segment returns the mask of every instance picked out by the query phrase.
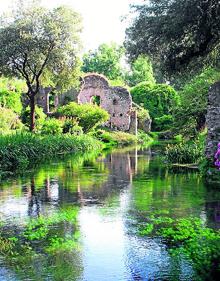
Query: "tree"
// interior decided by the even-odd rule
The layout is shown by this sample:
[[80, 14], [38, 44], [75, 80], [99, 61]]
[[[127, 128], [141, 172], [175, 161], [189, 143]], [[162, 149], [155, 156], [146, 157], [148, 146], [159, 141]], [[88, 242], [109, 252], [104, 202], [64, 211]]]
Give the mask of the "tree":
[[132, 98], [134, 102], [142, 106], [149, 111], [150, 116], [152, 119], [152, 128], [155, 130], [161, 130], [168, 129], [167, 127], [172, 125], [173, 121], [173, 117], [175, 110], [179, 103], [179, 96], [175, 90], [169, 85], [163, 84], [152, 84], [148, 82], [142, 82], [137, 85], [131, 89]]
[[164, 62], [164, 68], [169, 74], [184, 70], [190, 63], [192, 68], [201, 68], [204, 64], [204, 59], [207, 58], [209, 65], [211, 61], [217, 62], [219, 56], [220, 34], [220, 4], [219, 0], [150, 0], [143, 4], [134, 7], [137, 14], [130, 27], [126, 31], [126, 38], [125, 45], [128, 53], [131, 60], [133, 60], [141, 54], [146, 54], [151, 56], [159, 63]]
[[220, 80], [220, 74], [219, 69], [213, 68], [206, 68], [203, 72], [196, 76], [192, 78], [190, 82], [185, 85], [179, 92], [180, 96], [180, 104], [177, 108], [175, 113], [176, 125], [182, 132], [188, 135], [190, 133], [194, 135], [199, 131], [205, 128], [207, 109], [207, 104], [208, 100], [207, 98], [209, 89], [212, 84]]
[[121, 62], [124, 52], [124, 48], [113, 43], [110, 44], [101, 44], [98, 48], [98, 49], [94, 51], [90, 51], [86, 54], [83, 56], [83, 60], [82, 71], [86, 73], [93, 72], [99, 73], [104, 75], [111, 80], [115, 80], [121, 78], [123, 70], [122, 69]]
[[131, 70], [127, 75], [126, 80], [129, 86], [134, 86], [140, 83], [141, 82], [149, 82], [153, 84], [155, 83], [155, 79], [154, 78], [152, 65], [150, 60], [149, 57], [141, 55], [132, 63], [131, 64]]
[[79, 35], [81, 31], [81, 18], [76, 12], [64, 6], [50, 10], [45, 9], [33, 2], [32, 5], [19, 7], [17, 11], [13, 14], [13, 18], [4, 18], [0, 27], [0, 69], [1, 73], [24, 79], [27, 87], [27, 95], [30, 105], [30, 116], [31, 114], [30, 130], [34, 132], [35, 126], [35, 96], [39, 91], [41, 86], [46, 85], [59, 90], [66, 87], [70, 87], [76, 80], [78, 60], [77, 56], [80, 46], [79, 39]]

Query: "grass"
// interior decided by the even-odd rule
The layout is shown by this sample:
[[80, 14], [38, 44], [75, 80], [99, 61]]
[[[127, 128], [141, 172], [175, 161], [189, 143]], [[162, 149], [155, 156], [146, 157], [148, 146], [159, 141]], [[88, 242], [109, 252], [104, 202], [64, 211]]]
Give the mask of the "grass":
[[93, 135], [108, 146], [125, 146], [139, 144], [148, 144], [153, 142], [153, 139], [147, 134], [142, 131], [139, 131], [137, 136], [134, 135], [129, 133], [118, 131], [103, 130], [99, 130]]
[[51, 135], [45, 136], [41, 136], [28, 133], [23, 133], [21, 134], [17, 134], [5, 136], [0, 136], [0, 173], [7, 171], [13, 172], [17, 170], [24, 170], [32, 166], [43, 159], [48, 159], [60, 154], [70, 153], [85, 152], [103, 149], [101, 142], [89, 136], [85, 135], [77, 136], [67, 135], [55, 136]]

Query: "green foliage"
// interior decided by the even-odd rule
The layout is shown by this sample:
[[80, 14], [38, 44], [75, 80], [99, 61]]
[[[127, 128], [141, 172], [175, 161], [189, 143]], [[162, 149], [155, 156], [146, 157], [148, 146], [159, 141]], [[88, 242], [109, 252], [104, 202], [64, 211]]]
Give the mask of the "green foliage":
[[5, 134], [7, 134], [13, 131], [17, 130], [21, 130], [22, 128], [22, 124], [19, 118], [16, 114], [16, 113], [11, 110], [12, 109], [5, 108], [0, 106], [0, 135]]
[[[41, 107], [36, 106], [35, 109], [36, 131], [40, 131], [44, 122], [45, 122], [46, 116], [46, 115]], [[28, 127], [30, 123], [30, 108], [29, 106], [22, 110], [21, 118], [23, 123], [24, 124]]]
[[[37, 218], [33, 218], [17, 228], [16, 233], [13, 233], [17, 236], [12, 236], [13, 232], [5, 232], [0, 229], [0, 254], [4, 257], [6, 261], [10, 261], [12, 265], [16, 264], [16, 268], [22, 267], [24, 264], [26, 267], [29, 262], [33, 263], [35, 258], [40, 255], [47, 255], [47, 257], [54, 258], [54, 255], [58, 256], [58, 253], [68, 253], [77, 247], [80, 234], [77, 225], [78, 207], [72, 207], [67, 209], [62, 209], [52, 215], [41, 216]], [[59, 231], [67, 227], [69, 228], [68, 234], [66, 236], [65, 231]]]
[[42, 125], [41, 132], [44, 135], [51, 135], [49, 134], [56, 135], [60, 135], [63, 131], [63, 122], [57, 119], [53, 118], [49, 118], [44, 121]]
[[194, 217], [188, 218], [183, 218], [175, 220], [169, 217], [157, 216], [153, 215], [150, 219], [145, 226], [140, 229], [140, 235], [147, 235], [160, 236], [164, 238], [169, 247], [169, 251], [172, 256], [181, 257], [183, 254], [185, 258], [191, 261], [194, 268], [197, 272], [201, 280], [210, 280], [214, 280], [211, 275], [215, 276], [220, 273], [220, 267], [218, 262], [220, 258], [220, 232], [212, 229], [205, 226], [201, 219], [195, 218]]
[[42, 136], [30, 134], [18, 134], [10, 136], [4, 136], [0, 137], [0, 170], [5, 171], [9, 171], [24, 170], [38, 162], [44, 159], [53, 157], [56, 155], [71, 152], [77, 153], [82, 151], [85, 152], [91, 150], [99, 150], [103, 147], [100, 142], [86, 135], [80, 136], [63, 135], [59, 136], [60, 135], [55, 136], [51, 135], [47, 136]]
[[119, 131], [111, 131], [99, 130], [94, 133], [94, 135], [95, 137], [105, 143], [111, 146], [117, 145], [121, 145], [121, 146], [125, 145], [129, 145], [137, 143], [138, 140], [137, 137], [131, 134]]
[[203, 159], [204, 155], [204, 142], [194, 141], [183, 141], [183, 142], [176, 144], [169, 144], [166, 148], [165, 155], [166, 153], [166, 159], [169, 163], [188, 164], [197, 164]]
[[172, 127], [174, 119], [172, 115], [163, 115], [163, 116], [155, 118], [155, 130], [159, 131], [166, 130]]
[[147, 145], [147, 146], [153, 143], [154, 141], [153, 139], [149, 134], [142, 130], [138, 130], [137, 139], [138, 137], [138, 143], [145, 145]]
[[57, 112], [59, 116], [63, 116], [69, 118], [75, 119], [81, 127], [82, 127], [84, 132], [88, 132], [107, 121], [109, 118], [109, 114], [103, 109], [95, 105], [86, 104], [80, 105], [76, 103], [72, 102], [71, 103], [65, 106], [59, 108]]
[[41, 86], [50, 86], [56, 91], [60, 92], [69, 89], [78, 83], [79, 73], [79, 56], [80, 44], [79, 35], [81, 31], [81, 19], [80, 15], [67, 7], [63, 6], [48, 10], [40, 6], [39, 2], [32, 0], [26, 4], [22, 0], [16, 10], [11, 13], [2, 17], [0, 32], [0, 72], [7, 76], [15, 76], [24, 80], [27, 87], [27, 99], [29, 99], [31, 109], [30, 130], [35, 131], [35, 125], [34, 114], [35, 108], [35, 97], [39, 91]]
[[122, 73], [121, 60], [124, 53], [124, 49], [120, 46], [118, 46], [114, 43], [113, 43], [109, 45], [105, 44], [100, 45], [97, 50], [93, 51], [89, 51], [88, 53], [83, 56], [83, 60], [82, 71], [86, 73], [93, 72], [105, 75], [105, 76], [111, 80], [119, 79], [122, 77]]
[[135, 61], [131, 63], [131, 70], [126, 76], [126, 82], [127, 82], [129, 86], [134, 86], [142, 82], [147, 82], [153, 84], [155, 83], [155, 79], [154, 78], [152, 65], [150, 60], [149, 57], [141, 55]]
[[74, 135], [81, 135], [83, 132], [82, 127], [79, 126], [77, 121], [73, 119], [67, 119], [64, 121], [63, 128], [63, 133], [68, 133]]
[[[218, 63], [220, 36], [219, 28], [220, 20], [219, 15], [220, 11], [219, 0], [208, 1], [188, 0], [163, 0], [159, 1], [153, 0], [143, 2], [144, 4], [135, 6], [135, 18], [133, 18], [131, 25], [126, 31], [126, 39], [125, 46], [131, 60], [135, 59], [141, 54], [149, 55], [153, 56], [154, 61], [163, 66], [165, 66], [165, 70], [169, 73], [186, 70], [186, 68], [191, 62], [191, 68], [197, 68], [204, 65], [204, 59], [212, 53], [214, 53], [214, 60]], [[210, 64], [210, 57], [206, 60]]]
[[207, 109], [208, 91], [211, 85], [216, 82], [220, 80], [220, 73], [219, 69], [213, 68], [207, 68], [200, 74], [192, 78], [190, 82], [189, 82], [179, 91], [180, 99], [180, 104], [175, 113], [175, 118], [177, 130], [181, 132], [186, 135], [194, 135], [200, 130], [204, 129], [205, 124], [205, 120]]
[[148, 110], [145, 109], [141, 107], [138, 107], [137, 109], [138, 125], [138, 129], [143, 131], [147, 133], [151, 130], [151, 123], [152, 121], [149, 114]]
[[[150, 116], [152, 119], [152, 125], [153, 129], [157, 129], [157, 126], [161, 128], [158, 129], [165, 129], [162, 125], [164, 121], [165, 127], [171, 122], [173, 113], [179, 103], [179, 97], [175, 90], [171, 86], [164, 84], [156, 84], [154, 85], [148, 82], [142, 82], [136, 86], [131, 89], [131, 92], [134, 102], [142, 106], [149, 111]], [[162, 119], [155, 119], [160, 118]]]
[[20, 114], [22, 109], [21, 96], [22, 92], [25, 90], [24, 83], [25, 82], [16, 79], [0, 78], [0, 106], [5, 107], [11, 109], [18, 114]]

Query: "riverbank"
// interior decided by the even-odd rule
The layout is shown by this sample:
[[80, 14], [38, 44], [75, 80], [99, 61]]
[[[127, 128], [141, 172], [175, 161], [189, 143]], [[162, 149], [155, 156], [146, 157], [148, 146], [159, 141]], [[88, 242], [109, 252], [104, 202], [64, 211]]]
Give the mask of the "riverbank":
[[22, 172], [32, 167], [36, 164], [44, 160], [56, 157], [57, 156], [69, 153], [84, 153], [92, 151], [101, 151], [105, 148], [120, 146], [124, 146], [149, 143], [153, 140], [146, 135], [144, 139], [143, 135], [137, 137], [133, 135], [121, 132], [106, 132], [92, 136], [85, 134], [79, 136], [71, 135], [53, 135], [43, 136], [35, 134], [27, 133], [12, 134], [10, 135], [0, 137], [0, 178], [12, 175], [18, 171]]
[[102, 150], [104, 146], [100, 141], [90, 136], [86, 135], [76, 136], [68, 135], [52, 136], [54, 135], [42, 136], [26, 133], [24, 134], [14, 134], [0, 137], [0, 176], [7, 174], [12, 174], [19, 170], [19, 171], [23, 171], [29, 168], [38, 162], [47, 159], [54, 157], [58, 155], [69, 153], [87, 152], [89, 151]]

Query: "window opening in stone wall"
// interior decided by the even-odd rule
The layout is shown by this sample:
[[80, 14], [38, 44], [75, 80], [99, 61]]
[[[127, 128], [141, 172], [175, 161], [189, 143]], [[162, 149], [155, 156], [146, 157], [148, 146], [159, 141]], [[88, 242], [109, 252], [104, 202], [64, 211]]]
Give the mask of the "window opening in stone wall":
[[117, 105], [118, 103], [117, 99], [113, 99], [113, 105]]
[[95, 105], [100, 106], [101, 102], [101, 100], [100, 96], [93, 96], [91, 99], [91, 103]]

